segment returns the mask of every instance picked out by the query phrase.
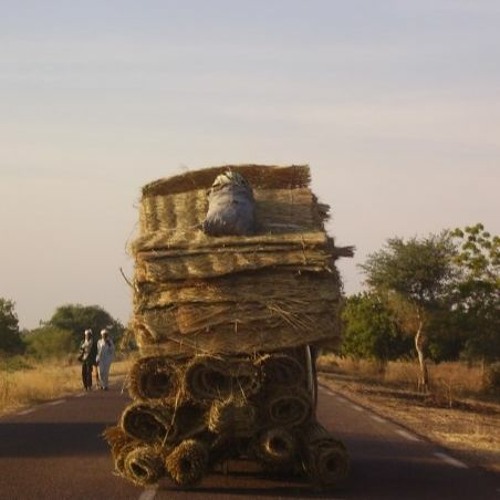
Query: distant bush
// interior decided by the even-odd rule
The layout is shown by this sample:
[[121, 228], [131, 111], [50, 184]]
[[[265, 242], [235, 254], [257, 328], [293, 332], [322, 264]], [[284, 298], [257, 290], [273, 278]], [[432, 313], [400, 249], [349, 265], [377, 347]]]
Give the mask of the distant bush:
[[9, 372], [13, 372], [18, 370], [27, 369], [31, 368], [31, 366], [24, 356], [18, 355], [13, 356], [0, 356], [0, 371]]
[[27, 353], [34, 358], [39, 360], [51, 358], [63, 358], [68, 356], [68, 354], [73, 353], [78, 349], [73, 335], [70, 331], [51, 326], [46, 325], [31, 331], [25, 338], [27, 346]]
[[487, 370], [486, 375], [486, 389], [491, 392], [495, 394], [500, 394], [500, 362], [495, 362], [490, 365]]

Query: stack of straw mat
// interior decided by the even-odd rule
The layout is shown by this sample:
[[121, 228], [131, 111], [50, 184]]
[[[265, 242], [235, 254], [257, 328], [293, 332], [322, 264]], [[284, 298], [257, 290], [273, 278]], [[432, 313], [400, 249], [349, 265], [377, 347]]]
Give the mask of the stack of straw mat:
[[[139, 236], [130, 244], [135, 260], [135, 280], [134, 314], [136, 338], [142, 353], [186, 355], [197, 353], [250, 353], [260, 350], [269, 351], [309, 344], [326, 344], [334, 347], [339, 341], [339, 315], [341, 283], [334, 261], [343, 252], [334, 246], [333, 239], [326, 234], [324, 224], [328, 217], [329, 206], [320, 204], [310, 188], [310, 171], [308, 166], [273, 167], [253, 165], [210, 168], [156, 181], [143, 187], [140, 208]], [[207, 192], [216, 176], [229, 169], [236, 171], [245, 177], [253, 188], [256, 207], [257, 233], [250, 236], [208, 236], [200, 229], [207, 212]]]

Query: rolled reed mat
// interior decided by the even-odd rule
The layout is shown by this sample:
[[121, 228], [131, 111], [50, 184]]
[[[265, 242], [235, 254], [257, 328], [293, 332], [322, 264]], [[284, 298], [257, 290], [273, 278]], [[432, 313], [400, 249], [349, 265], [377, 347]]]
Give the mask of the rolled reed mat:
[[323, 486], [334, 486], [347, 477], [349, 469], [349, 457], [345, 445], [340, 441], [334, 438], [331, 433], [316, 421], [310, 421], [297, 432], [301, 445], [305, 472], [313, 483]]
[[251, 437], [255, 432], [257, 417], [257, 408], [247, 400], [239, 397], [230, 396], [229, 398], [222, 400], [214, 400], [207, 415], [207, 426], [210, 431], [216, 434], [222, 435], [224, 434], [233, 437]]
[[124, 464], [126, 456], [135, 448], [140, 445], [140, 442], [126, 434], [121, 427], [117, 425], [105, 429], [103, 436], [110, 447], [112, 456], [114, 463], [116, 472], [122, 476], [124, 473]]
[[194, 401], [207, 403], [215, 399], [225, 399], [233, 394], [245, 397], [255, 394], [260, 389], [260, 385], [257, 368], [247, 359], [225, 359], [218, 357], [201, 355], [194, 357], [186, 369], [184, 382], [186, 391]]
[[147, 443], [162, 443], [173, 426], [175, 414], [173, 407], [156, 404], [152, 404], [136, 401], [126, 407], [122, 414], [120, 422], [121, 428], [131, 437]]
[[273, 353], [271, 354], [265, 354], [256, 361], [256, 365], [260, 368], [261, 372], [263, 386], [268, 387], [272, 385], [291, 386], [305, 385], [306, 381], [306, 373], [304, 365], [296, 358], [290, 355], [281, 353]]
[[136, 485], [142, 486], [155, 483], [165, 475], [164, 457], [159, 449], [144, 445], [135, 448], [130, 451], [125, 458], [124, 463], [124, 476]]
[[201, 432], [205, 429], [204, 411], [198, 407], [191, 404], [187, 404], [176, 407], [164, 404], [149, 404], [142, 402], [134, 402], [125, 409], [122, 415], [121, 421], [121, 425], [124, 431], [132, 437], [148, 443], [159, 443], [163, 445], [169, 445], [176, 444], [182, 440]]
[[308, 393], [306, 389], [299, 387], [292, 388], [284, 387], [276, 387], [267, 395], [263, 405], [262, 422], [272, 426], [294, 427], [302, 424], [308, 420], [313, 414], [313, 405], [312, 396]]
[[170, 358], [163, 356], [149, 356], [137, 360], [132, 367], [129, 373], [129, 391], [132, 398], [137, 399], [161, 399], [169, 401], [175, 401], [178, 396], [180, 388], [180, 370], [176, 363]]
[[282, 427], [273, 427], [275, 428], [266, 429], [260, 432], [256, 437], [252, 446], [252, 450], [258, 460], [265, 465], [284, 465], [291, 464], [299, 460], [297, 440], [291, 432]]
[[174, 483], [181, 486], [190, 486], [198, 484], [202, 479], [207, 470], [209, 458], [209, 448], [207, 444], [200, 440], [193, 439], [189, 439], [182, 442], [169, 454], [165, 460], [165, 467], [169, 475]]
[[104, 438], [110, 447], [110, 448], [114, 456], [115, 451], [118, 451], [129, 443], [134, 442], [134, 439], [132, 438], [126, 433], [123, 430], [119, 425], [115, 425], [106, 428], [102, 434]]

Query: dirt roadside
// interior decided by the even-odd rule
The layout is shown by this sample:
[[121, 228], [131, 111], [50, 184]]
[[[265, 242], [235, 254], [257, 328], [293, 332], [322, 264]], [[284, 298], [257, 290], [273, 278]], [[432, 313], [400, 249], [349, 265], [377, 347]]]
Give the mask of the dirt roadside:
[[345, 375], [321, 371], [317, 374], [319, 384], [326, 386], [355, 402], [395, 421], [417, 434], [446, 448], [457, 458], [461, 459], [473, 466], [477, 466], [500, 473], [500, 404], [480, 402], [473, 400], [446, 401], [417, 393], [385, 386], [371, 382], [358, 380]]

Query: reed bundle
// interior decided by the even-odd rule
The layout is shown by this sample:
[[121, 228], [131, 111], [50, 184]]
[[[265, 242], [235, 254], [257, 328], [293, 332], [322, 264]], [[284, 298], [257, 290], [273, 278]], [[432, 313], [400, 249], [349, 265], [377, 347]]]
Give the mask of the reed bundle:
[[313, 411], [313, 403], [310, 395], [305, 388], [295, 387], [277, 387], [267, 395], [262, 403], [262, 421], [271, 426], [289, 428], [301, 425], [311, 418]]
[[257, 420], [257, 408], [246, 399], [241, 397], [231, 397], [221, 400], [217, 399], [212, 402], [208, 415], [208, 421], [207, 426], [208, 430], [216, 434], [239, 438], [244, 437], [251, 437], [255, 432]]
[[165, 466], [168, 473], [174, 483], [181, 486], [192, 486], [198, 484], [203, 477], [208, 467], [209, 451], [207, 444], [200, 440], [189, 439], [180, 443], [167, 457], [165, 461]]
[[117, 452], [127, 445], [134, 441], [127, 433], [125, 433], [121, 427], [117, 425], [113, 426], [107, 427], [103, 433], [104, 438], [110, 447], [113, 453], [113, 455], [115, 451]]
[[134, 399], [145, 400], [162, 400], [166, 402], [173, 402], [179, 400], [179, 394], [181, 386], [181, 379], [180, 366], [177, 365], [174, 360], [159, 356], [142, 357], [136, 361], [129, 372], [129, 393]]
[[257, 364], [261, 368], [262, 384], [265, 388], [276, 386], [288, 387], [304, 386], [306, 382], [306, 371], [302, 360], [290, 354], [279, 352], [264, 355], [258, 359]]
[[277, 466], [290, 465], [296, 462], [298, 458], [298, 445], [295, 436], [288, 430], [282, 427], [272, 427], [264, 430], [257, 434], [252, 445], [252, 450], [259, 462], [266, 466]]
[[121, 427], [128, 435], [138, 440], [154, 444], [169, 445], [176, 444], [182, 440], [201, 432], [205, 429], [204, 412], [201, 408], [189, 403], [180, 406], [146, 403], [139, 401], [135, 401], [126, 407], [121, 416]]
[[246, 398], [260, 391], [260, 380], [257, 368], [249, 359], [241, 358], [227, 358], [199, 355], [192, 358], [186, 368], [184, 379], [186, 392], [193, 401], [200, 403], [208, 403], [217, 399], [227, 399], [234, 395]]
[[127, 406], [122, 413], [120, 425], [124, 432], [134, 439], [148, 443], [156, 443], [160, 444], [164, 442], [166, 437], [174, 424], [175, 413], [172, 407], [156, 404], [147, 403], [139, 401], [135, 401]]
[[127, 455], [124, 461], [124, 473], [127, 478], [136, 485], [143, 486], [155, 483], [165, 475], [164, 458], [158, 448], [142, 445], [131, 450]]
[[140, 442], [132, 438], [126, 433], [123, 430], [120, 426], [116, 425], [117, 426], [111, 426], [105, 429], [103, 436], [110, 447], [112, 456], [114, 463], [116, 472], [120, 475], [125, 475], [125, 460], [129, 453], [140, 445]]
[[342, 442], [336, 439], [320, 424], [316, 420], [311, 420], [304, 426], [300, 430], [297, 434], [300, 438], [302, 447], [303, 461], [305, 472], [313, 483], [326, 487], [336, 486], [347, 477], [349, 466], [349, 459], [346, 448]]

